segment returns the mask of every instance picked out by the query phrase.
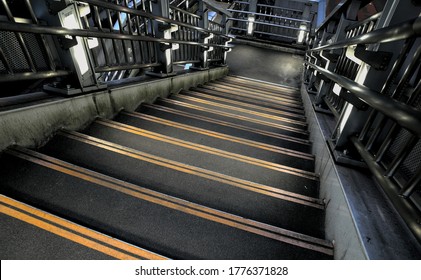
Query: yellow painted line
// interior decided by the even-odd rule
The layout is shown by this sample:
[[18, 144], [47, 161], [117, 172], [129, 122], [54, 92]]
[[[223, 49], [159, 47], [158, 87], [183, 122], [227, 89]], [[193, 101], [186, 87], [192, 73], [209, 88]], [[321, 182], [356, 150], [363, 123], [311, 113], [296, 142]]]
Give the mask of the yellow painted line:
[[226, 76], [220, 81], [230, 81], [234, 82], [234, 81], [242, 84], [245, 86], [250, 86], [252, 85], [258, 87], [262, 87], [275, 90], [277, 92], [284, 94], [299, 95], [299, 90], [297, 87], [296, 89], [282, 86], [283, 85], [277, 85], [264, 81], [252, 79], [245, 78], [237, 76]]
[[4, 196], [0, 194], [0, 202], [24, 211], [30, 214], [34, 215], [47, 221], [68, 229], [72, 231], [111, 246], [134, 255], [142, 259], [159, 260], [163, 260], [167, 258], [161, 256], [121, 241], [117, 239], [99, 233], [82, 226], [75, 224], [45, 212], [28, 206], [24, 204], [11, 199]]
[[183, 102], [171, 99], [165, 98], [160, 98], [165, 102], [175, 104], [185, 107], [203, 111], [208, 112], [222, 116], [224, 116], [232, 118], [246, 121], [263, 125], [284, 130], [293, 132], [307, 136], [308, 132], [283, 125], [277, 124], [271, 122], [260, 120], [255, 119], [243, 116], [236, 114], [227, 113], [219, 110], [216, 110], [204, 107]]
[[302, 105], [301, 97], [298, 93], [292, 95], [270, 89], [255, 88], [253, 85], [240, 85], [237, 83], [231, 83], [215, 81], [207, 85], [220, 86], [226, 89], [230, 89], [241, 92], [249, 93], [249, 95], [253, 95], [256, 93], [263, 97], [263, 96], [267, 96], [269, 98], [276, 98], [279, 100], [285, 100], [285, 102], [298, 105]]
[[[149, 108], [161, 111], [168, 112], [182, 116], [203, 121], [220, 125], [232, 128], [265, 136], [273, 137], [274, 138], [297, 143], [305, 145], [310, 145], [310, 141], [290, 136], [257, 129], [250, 127], [229, 122], [203, 116], [179, 110], [172, 108], [154, 104], [142, 104], [142, 106]], [[290, 151], [294, 152], [295, 151], [286, 148], [276, 147], [280, 150], [286, 151], [286, 152]], [[195, 110], [200, 110], [199, 108]], [[265, 144], [261, 143], [264, 145], [269, 145]]]
[[[120, 192], [133, 197], [143, 200], [188, 214], [192, 215], [218, 223], [262, 236], [293, 245], [331, 255], [333, 254], [332, 246], [329, 242], [319, 239], [270, 226], [270, 228], [288, 235], [284, 235], [274, 232], [270, 232], [263, 229], [250, 226], [254, 223], [248, 219], [249, 223], [250, 224], [237, 222], [236, 219], [242, 219], [245, 221], [246, 219], [236, 216], [225, 214], [231, 216], [232, 220], [224, 218], [221, 211], [219, 216], [213, 215], [209, 213], [200, 211], [196, 209], [187, 207], [173, 202], [148, 195], [132, 189], [128, 189], [112, 182], [99, 179], [92, 176], [55, 164], [23, 154], [18, 154], [18, 152], [10, 151], [15, 155], [35, 163], [49, 168], [81, 179], [95, 184], [104, 187]], [[301, 241], [300, 236], [305, 239]], [[258, 224], [263, 225], [260, 223], [255, 223]]]
[[239, 89], [246, 90], [258, 91], [265, 94], [269, 94], [279, 96], [285, 98], [293, 99], [301, 101], [302, 100], [301, 98], [300, 91], [287, 88], [285, 88], [279, 89], [279, 87], [275, 88], [276, 87], [267, 87], [266, 85], [262, 86], [261, 84], [251, 83], [244, 83], [243, 81], [235, 80], [229, 80], [223, 79], [225, 80], [220, 80], [214, 81], [219, 84], [223, 84], [234, 87]]
[[247, 94], [248, 97], [262, 100], [274, 102], [275, 100], [278, 104], [285, 105], [283, 106], [294, 108], [303, 111], [303, 107], [302, 103], [297, 101], [295, 102], [291, 101], [290, 99], [286, 99], [281, 96], [273, 94], [274, 95], [266, 93], [268, 92], [262, 93], [258, 91], [250, 88], [245, 90], [243, 90], [237, 89], [233, 87], [227, 86], [224, 84], [211, 83], [213, 84], [204, 85], [204, 87], [212, 89], [214, 89], [222, 91], [227, 91], [225, 92], [239, 95], [237, 94]]
[[205, 89], [210, 91], [214, 91], [218, 93], [237, 98], [245, 99], [251, 102], [257, 103], [258, 102], [266, 104], [270, 104], [280, 110], [286, 113], [290, 113], [300, 115], [304, 115], [305, 113], [303, 108], [297, 108], [289, 106], [281, 102], [271, 99], [263, 98], [256, 95], [240, 92], [242, 91], [232, 91], [227, 89], [219, 88], [212, 84], [207, 85], [201, 85], [199, 88]]
[[276, 188], [233, 177], [216, 172], [184, 164], [146, 153], [93, 137], [74, 132], [60, 132], [62, 135], [75, 140], [81, 142], [105, 149], [114, 152], [133, 158], [144, 161], [188, 174], [197, 176], [215, 181], [257, 193], [288, 201], [321, 209], [325, 208], [321, 204], [316, 202], [318, 200], [314, 198], [302, 195]]
[[150, 121], [180, 129], [186, 130], [192, 132], [198, 133], [204, 135], [245, 145], [273, 152], [287, 155], [307, 160], [314, 160], [314, 156], [310, 154], [306, 153], [283, 148], [246, 139], [233, 136], [204, 129], [175, 122], [165, 119], [141, 113], [135, 112], [123, 112], [120, 114], [124, 114], [133, 117]]
[[268, 105], [280, 110], [284, 113], [294, 114], [300, 116], [304, 116], [305, 112], [303, 108], [297, 108], [289, 106], [281, 102], [271, 99], [263, 98], [249, 93], [245, 93], [240, 91], [234, 91], [227, 89], [219, 88], [213, 84], [206, 85], [201, 85], [199, 88], [215, 92], [221, 94], [239, 99], [244, 99], [250, 102], [262, 104], [268, 106]]
[[20, 154], [13, 154], [16, 156], [22, 157], [22, 153], [25, 154], [25, 159], [30, 160], [32, 158], [26, 158], [26, 155], [64, 167], [87, 175], [96, 178], [125, 187], [132, 190], [136, 191], [162, 199], [181, 205], [214, 215], [229, 219], [241, 223], [273, 232], [307, 241], [313, 243], [329, 247], [332, 244], [324, 240], [277, 227], [252, 220], [211, 208], [191, 202], [164, 194], [145, 188], [101, 174], [57, 159], [43, 154], [19, 147], [14, 147]]
[[202, 96], [216, 100], [233, 104], [253, 108], [264, 111], [297, 119], [297, 121], [305, 123], [305, 116], [302, 114], [294, 113], [283, 110], [286, 107], [278, 106], [274, 106], [272, 102], [261, 101], [245, 97], [233, 95], [229, 95], [223, 92], [214, 90], [210, 90], [202, 87], [194, 87], [189, 90], [185, 92], [187, 92], [198, 95], [198, 92]]
[[43, 221], [17, 211], [13, 209], [0, 204], [0, 212], [11, 217], [18, 219], [24, 222], [32, 225], [74, 242], [82, 245], [89, 248], [113, 257], [117, 259], [128, 260], [134, 260], [138, 259], [132, 256], [131, 256], [110, 248], [98, 243], [58, 227]]
[[273, 170], [292, 175], [313, 180], [317, 180], [317, 176], [312, 172], [307, 171], [291, 167], [273, 163], [242, 155], [233, 153], [203, 145], [190, 142], [167, 136], [146, 130], [132, 126], [104, 119], [98, 119], [96, 123], [109, 127], [151, 139], [185, 148], [210, 154], [220, 156], [226, 158], [235, 160], [254, 165]]
[[217, 84], [229, 86], [236, 86], [246, 90], [257, 90], [268, 96], [276, 96], [280, 97], [291, 98], [301, 100], [300, 90], [294, 90], [286, 88], [273, 87], [261, 86], [261, 84], [250, 82], [246, 82], [238, 80], [234, 80], [225, 78], [223, 79], [210, 82], [207, 84], [213, 84], [214, 82]]
[[[178, 94], [174, 97], [185, 99], [183, 100], [188, 100], [217, 107], [218, 108], [223, 108], [248, 114], [253, 115], [267, 119], [272, 119], [270, 120], [278, 121], [286, 124], [279, 124], [293, 131], [302, 132], [306, 128], [307, 124], [302, 122], [297, 122], [288, 118], [281, 117], [268, 114], [250, 110], [232, 106], [210, 101], [203, 99], [189, 96], [181, 94]], [[302, 126], [304, 128], [298, 128], [287, 125], [289, 124], [293, 124], [298, 126]]]
[[[291, 119], [287, 117], [283, 117], [278, 115], [283, 114], [283, 112], [279, 110], [268, 108], [251, 104], [224, 98], [213, 96], [215, 95], [206, 94], [189, 90], [184, 90], [179, 93], [183, 95], [188, 92], [187, 96], [191, 96], [199, 98], [206, 98], [214, 100], [220, 104], [222, 104], [218, 102], [225, 102], [231, 104], [242, 106], [245, 106], [249, 108], [253, 108], [257, 110], [265, 111], [275, 115], [271, 115], [275, 117], [281, 118], [286, 122], [302, 126], [307, 126], [307, 123], [303, 121], [299, 120]], [[261, 112], [265, 115], [266, 113]], [[213, 91], [208, 91], [211, 92]], [[255, 112], [257, 111], [252, 111]]]

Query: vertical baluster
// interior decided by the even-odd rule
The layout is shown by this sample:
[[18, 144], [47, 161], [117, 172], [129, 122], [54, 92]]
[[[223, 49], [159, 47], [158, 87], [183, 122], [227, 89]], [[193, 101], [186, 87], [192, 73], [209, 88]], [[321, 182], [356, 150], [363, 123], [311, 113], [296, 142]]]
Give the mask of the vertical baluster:
[[9, 74], [13, 74], [14, 72], [11, 66], [4, 53], [2, 48], [0, 46], [0, 59], [5, 67], [7, 71]]
[[[125, 59], [125, 61], [128, 65], [130, 63], [129, 58], [128, 52], [126, 47], [125, 40], [121, 40], [123, 48], [124, 55]], [[117, 12], [119, 27], [120, 34], [124, 34], [124, 30], [122, 21], [121, 20], [121, 14], [118, 10]]]
[[[113, 50], [116, 60], [117, 64], [119, 65], [121, 64], [121, 60], [118, 52], [117, 43], [115, 39], [112, 39]], [[114, 32], [112, 19], [110, 10], [108, 9], [106, 9], [107, 15], [109, 22], [109, 30], [111, 33]]]
[[401, 191], [400, 194], [401, 197], [407, 198], [413, 194], [413, 192], [420, 188], [421, 182], [421, 168], [419, 168], [415, 175], [410, 179]]
[[379, 113], [380, 119], [378, 124], [367, 142], [365, 149], [369, 151], [372, 149], [375, 142], [382, 131], [384, 126], [386, 123], [387, 119], [383, 115]]
[[[91, 54], [92, 54], [91, 56], [93, 60], [93, 62], [94, 68], [99, 66], [99, 63], [97, 55], [95, 54], [93, 50], [90, 50]], [[87, 16], [83, 16], [82, 19], [85, 25], [85, 27], [89, 29], [90, 27], [90, 26]]]
[[[39, 35], [42, 43], [43, 48], [47, 56], [49, 66], [52, 71], [55, 71], [56, 69], [56, 64], [55, 64], [53, 56], [47, 42], [44, 34], [41, 34]], [[38, 25], [39, 23], [38, 19], [37, 18], [30, 2], [30, 0], [25, 0], [25, 4], [29, 12], [33, 23]]]
[[[140, 63], [144, 64], [145, 63], [143, 50], [142, 41], [137, 41], [138, 47], [139, 47], [140, 57]], [[140, 26], [139, 16], [136, 15], [135, 18], [136, 27], [136, 31], [137, 35], [141, 36], [141, 30], [140, 32], [141, 24]], [[138, 5], [136, 1], [137, 0], [134, 0], [134, 9], [137, 10], [138, 10]]]
[[[414, 38], [406, 40], [404, 45], [387, 78], [381, 90], [381, 94], [387, 94], [392, 84], [404, 63], [409, 52], [415, 42]], [[372, 110], [359, 136], [359, 140], [362, 141], [364, 140], [369, 130], [377, 115], [377, 112], [374, 110]]]
[[[99, 41], [102, 50], [104, 55], [105, 63], [106, 66], [111, 66], [108, 53], [106, 47], [106, 43], [104, 38], [101, 38]], [[94, 6], [94, 16], [96, 24], [97, 27], [99, 31], [104, 32], [102, 26], [99, 10], [97, 6]], [[99, 66], [98, 64], [97, 66]]]
[[383, 157], [393, 142], [393, 141], [398, 134], [399, 132], [399, 126], [396, 124], [398, 123], [394, 123], [388, 133], [386, 137], [375, 156], [375, 160], [378, 164], [383, 158]]
[[[129, 13], [127, 13], [126, 16], [127, 27], [130, 35], [134, 35], [132, 25], [132, 21], [131, 14]], [[133, 64], [135, 64], [137, 60], [137, 56], [135, 47], [134, 42], [133, 40], [130, 40], [131, 45], [132, 49], [133, 59]], [[128, 1], [129, 0], [124, 0], [124, 3], [127, 8], [129, 8]], [[136, 0], [134, 0], [135, 3]]]

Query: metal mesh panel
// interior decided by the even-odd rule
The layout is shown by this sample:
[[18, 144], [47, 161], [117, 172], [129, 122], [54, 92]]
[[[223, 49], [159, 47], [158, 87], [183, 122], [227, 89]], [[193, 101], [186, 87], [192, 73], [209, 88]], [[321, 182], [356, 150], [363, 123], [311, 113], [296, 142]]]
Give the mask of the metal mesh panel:
[[[409, 180], [415, 173], [421, 165], [421, 142], [419, 141], [415, 147], [411, 152], [406, 159], [401, 165], [398, 170], [400, 174], [405, 180]], [[384, 162], [389, 163], [393, 160], [395, 156], [403, 146], [405, 146], [408, 142], [408, 141], [412, 134], [408, 131], [402, 128], [401, 130], [393, 142], [391, 146], [385, 155]]]
[[37, 70], [40, 71], [45, 71], [50, 70], [46, 62], [46, 57], [45, 50], [41, 47], [39, 35], [31, 34], [22, 34], [25, 42], [31, 54], [31, 56], [35, 64]]
[[5, 31], [0, 31], [0, 45], [4, 52], [6, 57], [10, 64], [12, 68], [15, 72], [25, 72], [30, 71], [30, 69], [24, 54], [14, 33]]

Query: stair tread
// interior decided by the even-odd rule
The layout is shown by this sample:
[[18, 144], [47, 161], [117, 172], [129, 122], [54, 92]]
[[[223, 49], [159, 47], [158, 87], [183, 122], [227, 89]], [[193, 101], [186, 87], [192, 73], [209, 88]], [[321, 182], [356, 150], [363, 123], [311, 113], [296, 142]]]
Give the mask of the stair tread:
[[[331, 256], [276, 240], [197, 216], [159, 204], [146, 199], [134, 196], [128, 191], [124, 192], [123, 187], [112, 189], [116, 186], [114, 181], [98, 181], [92, 182], [88, 174], [83, 177], [70, 172], [63, 167], [59, 170], [13, 156], [5, 155], [1, 159], [2, 192], [14, 197], [23, 198], [36, 206], [41, 204], [44, 209], [53, 211], [68, 219], [83, 224], [88, 222], [93, 228], [112, 236], [120, 237], [127, 242], [147, 248], [153, 248], [157, 253], [165, 252], [169, 257], [185, 259], [270, 259], [295, 258], [302, 259], [306, 258], [327, 259]], [[33, 173], [25, 172], [32, 169]]]
[[31, 206], [3, 195], [0, 195], [0, 220], [2, 224], [0, 230], [2, 238], [0, 244], [3, 243], [7, 242], [7, 246], [2, 244], [2, 258], [7, 259], [120, 259], [128, 260], [141, 259], [148, 259], [161, 260], [166, 258], [135, 246], [128, 244], [110, 236], [106, 235]]
[[[217, 177], [212, 173], [205, 173], [196, 169], [183, 168], [173, 162], [168, 161], [164, 163], [148, 160], [145, 156], [131, 157], [121, 152], [113, 151], [103, 147], [99, 147], [63, 136], [57, 135], [50, 143], [41, 149], [42, 153], [100, 173], [163, 193], [210, 207], [251, 219], [295, 231], [319, 237], [323, 237], [322, 225], [323, 221], [323, 210], [313, 203], [300, 198], [282, 195], [282, 190], [262, 188], [258, 185], [232, 179], [226, 176]], [[281, 208], [284, 215], [278, 215]], [[299, 213], [300, 217], [295, 216]]]
[[218, 99], [221, 102], [228, 104], [234, 104], [241, 107], [246, 108], [252, 108], [264, 112], [264, 111], [273, 112], [277, 115], [300, 121], [305, 121], [306, 117], [305, 117], [304, 113], [293, 112], [289, 112], [283, 109], [287, 109], [286, 107], [274, 105], [272, 102], [265, 101], [261, 101], [251, 98], [247, 96], [241, 96], [228, 94], [224, 92], [216, 90], [210, 90], [203, 87], [193, 87], [188, 90], [195, 93], [199, 93], [206, 94], [210, 98]]
[[136, 130], [136, 127], [123, 125], [117, 122], [107, 122], [103, 121], [94, 123], [82, 133], [137, 150], [182, 163], [213, 171], [246, 180], [290, 191], [309, 196], [318, 197], [318, 180], [314, 173], [303, 171], [297, 168], [293, 169], [286, 166], [277, 165], [275, 166], [263, 161], [257, 161], [249, 157], [241, 157], [241, 155], [213, 148], [206, 145], [200, 145], [187, 141], [180, 141], [176, 138], [170, 138], [158, 133], [152, 134], [144, 130]]
[[115, 258], [59, 236], [55, 234], [0, 212], [0, 222], [2, 226], [0, 228], [0, 236], [3, 236], [0, 240], [1, 254], [2, 260], [41, 260], [79, 260], [92, 259], [111, 260]]
[[232, 113], [221, 112], [220, 110], [214, 111], [212, 109], [199, 105], [191, 104], [181, 100], [169, 99], [159, 99], [156, 104], [171, 108], [176, 109], [190, 113], [223, 121], [225, 121], [254, 128], [265, 131], [284, 135], [300, 139], [308, 139], [308, 133], [304, 131], [292, 131], [284, 126], [274, 124], [268, 121], [262, 121], [253, 119], [255, 118], [238, 116]]
[[297, 95], [295, 94], [299, 95], [299, 89], [277, 84], [272, 83], [260, 80], [257, 80], [245, 77], [230, 75], [229, 75], [217, 80], [219, 81], [223, 81], [227, 83], [231, 83], [240, 84], [251, 87], [262, 88], [267, 89], [271, 89], [277, 92], [280, 92], [284, 94]]
[[244, 90], [237, 90], [231, 87], [222, 87], [217, 84], [206, 84], [199, 87], [208, 90], [220, 92], [232, 97], [240, 97], [255, 103], [272, 103], [272, 106], [280, 108], [288, 112], [299, 114], [304, 114], [304, 110], [302, 104], [292, 103], [288, 102], [280, 97], [267, 96], [266, 94], [259, 93], [255, 92], [251, 92], [246, 89]]
[[303, 139], [264, 130], [245, 125], [245, 124], [239, 124], [225, 120], [221, 120], [186, 111], [157, 104], [142, 104], [136, 111], [146, 113], [171, 120], [171, 118], [178, 122], [186, 124], [191, 124], [195, 126], [234, 136], [256, 141], [281, 147], [284, 146], [293, 146], [289, 148], [304, 152], [310, 151], [310, 141]]
[[302, 106], [303, 104], [299, 92], [289, 93], [281, 89], [281, 90], [270, 89], [262, 87], [258, 87], [248, 84], [239, 84], [234, 82], [218, 81], [213, 81], [205, 84], [209, 86], [214, 86], [217, 88], [225, 89], [234, 91], [239, 92], [247, 93], [251, 95], [258, 95], [264, 96], [268, 98], [273, 98], [277, 99], [282, 100], [286, 103], [296, 104]]
[[230, 110], [226, 112], [248, 113], [244, 115], [260, 116], [264, 119], [268, 119], [277, 123], [296, 128], [305, 130], [307, 128], [307, 124], [305, 120], [299, 120], [280, 114], [278, 110], [268, 110], [267, 108], [263, 107], [254, 106], [249, 104], [245, 104], [241, 102], [237, 102], [233, 103], [220, 98], [194, 91], [190, 90], [186, 91], [183, 90], [178, 94], [174, 96], [178, 96], [188, 98], [191, 100], [199, 100], [202, 102], [208, 102], [215, 105], [220, 109], [223, 107]]
[[306, 123], [299, 123], [284, 117], [275, 116], [271, 114], [262, 113], [252, 110], [240, 108], [238, 106], [226, 105], [216, 102], [206, 100], [206, 99], [194, 97], [182, 94], [171, 95], [170, 98], [171, 100], [175, 100], [209, 109], [213, 111], [221, 112], [230, 114], [234, 114], [237, 118], [244, 117], [251, 120], [255, 122], [261, 122], [266, 125], [279, 127], [281, 129], [290, 132], [290, 131], [304, 134], [308, 133], [306, 130]]
[[143, 113], [127, 113], [116, 116], [115, 121], [172, 137], [198, 144], [206, 145], [215, 148], [271, 162], [285, 165], [309, 171], [314, 171], [314, 158], [309, 154], [294, 150], [282, 149], [274, 145], [285, 142], [278, 140], [268, 144], [257, 141], [257, 136], [250, 132], [250, 137], [244, 138], [244, 132], [235, 133], [234, 129], [230, 128], [210, 126], [208, 123], [193, 119], [185, 118], [159, 111], [150, 110], [150, 108], [144, 108]]

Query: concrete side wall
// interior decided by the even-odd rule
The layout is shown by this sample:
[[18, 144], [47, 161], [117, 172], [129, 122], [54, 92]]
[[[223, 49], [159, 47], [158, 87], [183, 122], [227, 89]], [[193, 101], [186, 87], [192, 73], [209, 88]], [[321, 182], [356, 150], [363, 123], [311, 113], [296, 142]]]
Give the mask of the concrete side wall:
[[176, 93], [181, 90], [222, 77], [228, 74], [228, 67], [222, 67], [204, 71], [194, 72], [168, 78], [123, 86], [104, 91], [71, 98], [66, 98], [56, 101], [42, 103], [18, 109], [0, 112], [0, 151], [11, 145], [19, 145], [27, 147], [38, 147], [44, 144], [57, 131], [61, 129], [77, 130], [87, 126], [97, 117], [110, 118], [122, 110], [134, 111], [142, 102], [152, 103], [157, 97], [165, 97], [172, 93]]
[[346, 197], [344, 193], [342, 184], [336, 167], [322, 132], [321, 126], [312, 106], [309, 96], [304, 88], [302, 88], [302, 95], [304, 104], [306, 109], [306, 113], [311, 139], [313, 142], [313, 152], [316, 156], [316, 173], [320, 174], [320, 198], [324, 199], [326, 204], [326, 212], [325, 225], [326, 239], [334, 241], [334, 259], [367, 259], [367, 255], [363, 246], [351, 211]]

